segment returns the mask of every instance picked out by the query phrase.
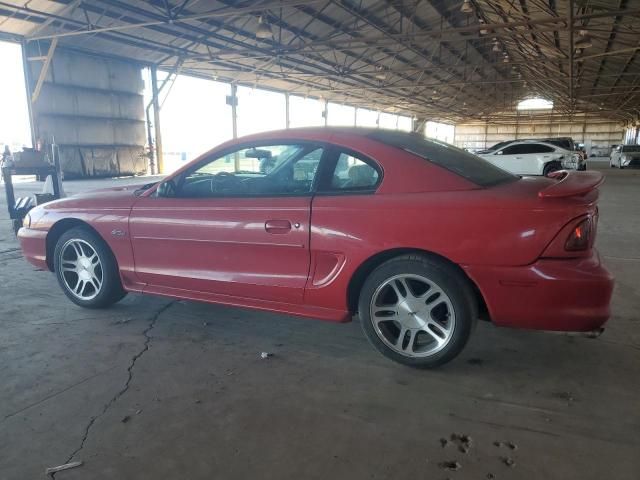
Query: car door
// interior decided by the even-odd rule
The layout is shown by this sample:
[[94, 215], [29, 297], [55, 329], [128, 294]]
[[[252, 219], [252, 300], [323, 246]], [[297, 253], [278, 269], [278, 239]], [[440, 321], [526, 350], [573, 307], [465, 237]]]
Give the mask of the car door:
[[515, 174], [530, 174], [530, 172], [527, 164], [529, 159], [524, 156], [527, 154], [526, 144], [511, 144], [495, 152], [491, 157], [491, 163], [493, 163], [497, 166]]
[[139, 280], [169, 293], [191, 291], [291, 303], [301, 303], [309, 269], [309, 238], [311, 198], [314, 180], [324, 148], [316, 143], [271, 143], [267, 145], [245, 145], [204, 160], [159, 187], [156, 194], [138, 199], [132, 210], [130, 220], [130, 231], [135, 260], [135, 270]]
[[536, 147], [540, 144], [532, 143], [518, 143], [506, 147], [500, 151], [496, 152], [496, 156], [500, 159], [497, 165], [513, 173], [523, 175], [541, 175], [543, 170], [543, 165], [545, 162], [544, 155]]

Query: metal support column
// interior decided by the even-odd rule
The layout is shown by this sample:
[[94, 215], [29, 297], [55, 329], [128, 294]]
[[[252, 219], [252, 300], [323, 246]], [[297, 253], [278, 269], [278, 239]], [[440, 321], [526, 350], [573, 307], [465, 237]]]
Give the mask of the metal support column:
[[231, 85], [231, 101], [230, 101], [232, 109], [232, 129], [233, 139], [237, 138], [238, 134], [237, 127], [237, 106], [238, 102], [237, 97], [237, 84], [233, 83]]
[[290, 102], [289, 93], [285, 93], [285, 128], [288, 129], [290, 128]]
[[323, 111], [324, 121], [324, 126], [327, 126], [328, 124], [328, 100], [324, 100], [324, 107]]
[[159, 94], [157, 78], [157, 68], [154, 64], [151, 68], [151, 78], [153, 102], [155, 139], [155, 154], [157, 169], [157, 173], [164, 173], [164, 168], [161, 131], [160, 118]]
[[[237, 118], [237, 107], [238, 103], [237, 92], [237, 85], [234, 81], [231, 85], [231, 95], [227, 99], [227, 104], [231, 105], [232, 113], [232, 134], [234, 139], [238, 137]], [[240, 159], [237, 151], [234, 154], [234, 165], [235, 171], [240, 171]]]

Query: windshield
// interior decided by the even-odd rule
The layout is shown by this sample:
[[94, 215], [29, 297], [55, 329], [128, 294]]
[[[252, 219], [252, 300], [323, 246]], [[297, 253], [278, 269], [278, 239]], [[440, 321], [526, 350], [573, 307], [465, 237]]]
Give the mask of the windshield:
[[478, 156], [448, 144], [432, 140], [428, 140], [418, 134], [410, 134], [401, 132], [381, 130], [369, 133], [369, 137], [395, 147], [405, 150], [446, 169], [482, 187], [487, 187], [511, 181], [517, 180], [519, 177], [497, 167]]

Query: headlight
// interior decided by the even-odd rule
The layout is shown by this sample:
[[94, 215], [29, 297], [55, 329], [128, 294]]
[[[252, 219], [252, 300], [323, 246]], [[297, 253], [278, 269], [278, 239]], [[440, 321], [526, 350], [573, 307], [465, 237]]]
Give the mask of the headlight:
[[27, 213], [22, 222], [22, 226], [26, 228], [30, 228], [31, 224], [31, 216]]

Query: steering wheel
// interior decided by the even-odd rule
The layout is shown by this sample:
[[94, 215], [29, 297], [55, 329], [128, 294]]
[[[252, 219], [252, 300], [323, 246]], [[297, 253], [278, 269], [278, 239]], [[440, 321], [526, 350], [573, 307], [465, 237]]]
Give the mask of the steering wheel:
[[210, 187], [212, 193], [218, 193], [226, 187], [242, 183], [242, 179], [236, 177], [234, 173], [222, 171], [215, 174], [211, 180]]

